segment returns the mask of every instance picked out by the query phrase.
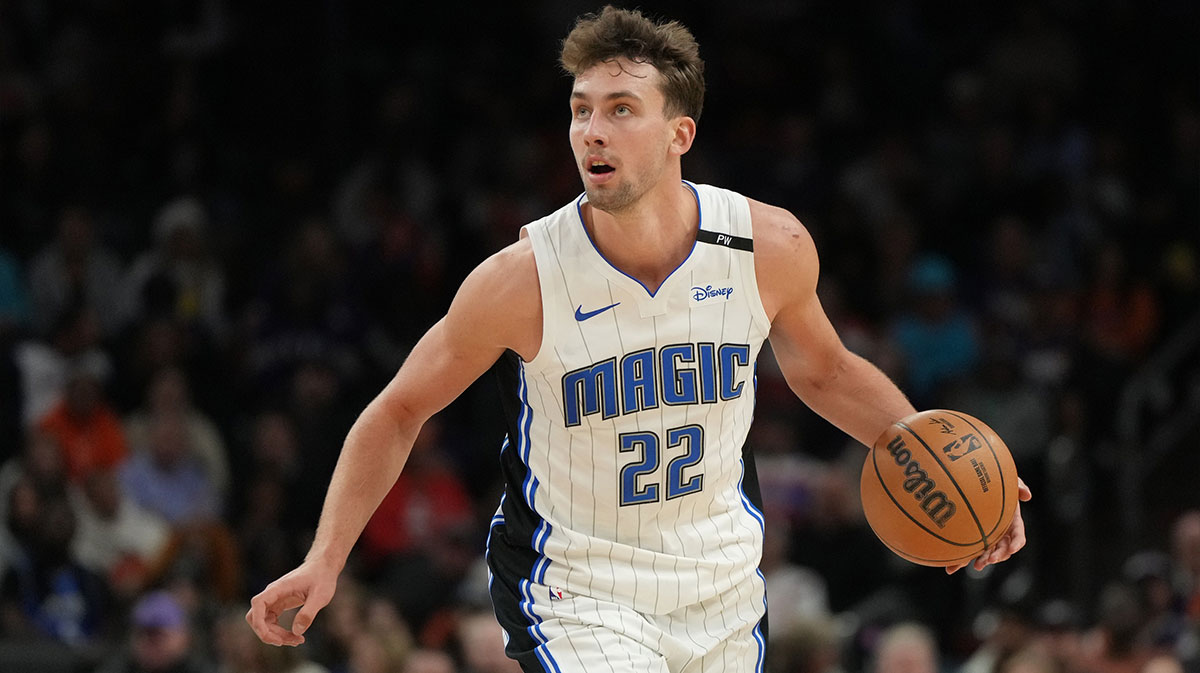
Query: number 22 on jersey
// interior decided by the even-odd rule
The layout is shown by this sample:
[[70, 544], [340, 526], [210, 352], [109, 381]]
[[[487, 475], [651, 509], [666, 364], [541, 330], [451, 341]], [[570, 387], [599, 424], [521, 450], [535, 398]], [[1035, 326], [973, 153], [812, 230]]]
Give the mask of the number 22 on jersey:
[[[645, 504], [659, 501], [661, 487], [665, 487], [667, 500], [700, 491], [703, 487], [703, 474], [693, 474], [685, 477], [684, 471], [700, 462], [705, 451], [702, 426], [693, 424], [667, 430], [665, 449], [661, 448], [661, 442], [657, 433], [644, 431], [623, 433], [618, 438], [618, 448], [621, 453], [636, 453], [639, 459], [621, 468], [618, 485], [620, 506]], [[667, 463], [665, 479], [661, 484], [648, 476], [658, 471], [665, 452], [672, 456]], [[647, 476], [643, 481], [638, 479]]]

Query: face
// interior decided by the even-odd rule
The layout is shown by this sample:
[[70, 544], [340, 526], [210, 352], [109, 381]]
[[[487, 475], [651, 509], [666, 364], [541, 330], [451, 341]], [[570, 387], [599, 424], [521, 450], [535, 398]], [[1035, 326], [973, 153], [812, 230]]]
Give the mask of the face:
[[654, 66], [621, 58], [613, 62], [599, 63], [580, 74], [575, 81], [571, 98], [572, 122], [570, 128], [571, 145], [591, 206], [612, 213], [624, 212], [669, 175], [667, 169], [669, 160], [684, 153], [690, 145], [694, 124], [688, 117], [666, 118], [664, 111], [665, 98], [660, 86], [661, 75]]
[[191, 450], [189, 434], [183, 418], [177, 415], [170, 415], [159, 418], [152, 426], [149, 447], [153, 459], [157, 465], [169, 469], [174, 468], [187, 458]]

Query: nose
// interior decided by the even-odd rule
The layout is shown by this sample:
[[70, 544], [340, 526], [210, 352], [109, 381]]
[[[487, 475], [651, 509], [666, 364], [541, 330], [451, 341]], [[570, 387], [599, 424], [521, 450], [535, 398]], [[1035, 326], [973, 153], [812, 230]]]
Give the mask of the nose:
[[602, 147], [607, 144], [607, 127], [603, 120], [601, 115], [592, 115], [588, 120], [584, 133], [583, 139], [587, 146], [597, 145]]

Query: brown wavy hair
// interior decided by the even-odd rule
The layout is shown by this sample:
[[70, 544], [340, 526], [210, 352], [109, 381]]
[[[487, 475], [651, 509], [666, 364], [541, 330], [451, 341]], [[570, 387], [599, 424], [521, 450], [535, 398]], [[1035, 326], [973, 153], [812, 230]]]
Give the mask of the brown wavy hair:
[[704, 64], [699, 55], [699, 46], [691, 32], [677, 21], [658, 23], [645, 17], [640, 11], [619, 9], [609, 5], [598, 12], [582, 15], [562, 43], [561, 64], [568, 74], [577, 77], [595, 64], [611, 62], [623, 57], [633, 62], [653, 65], [662, 75], [661, 88], [665, 97], [664, 113], [669, 117], [684, 115], [698, 121], [702, 110], [705, 87], [703, 75]]

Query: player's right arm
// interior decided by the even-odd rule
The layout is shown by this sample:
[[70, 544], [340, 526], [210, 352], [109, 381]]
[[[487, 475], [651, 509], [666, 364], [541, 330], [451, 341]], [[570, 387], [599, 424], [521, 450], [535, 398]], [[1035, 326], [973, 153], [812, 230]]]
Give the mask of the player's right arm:
[[[531, 244], [524, 238], [481, 263], [462, 284], [446, 315], [419, 340], [396, 375], [360, 414], [347, 435], [329, 487], [313, 543], [302, 565], [269, 585], [252, 599], [246, 619], [263, 642], [278, 645], [298, 645], [317, 612], [331, 600], [338, 577], [354, 544], [369, 519], [399, 475], [418, 432], [428, 418], [451, 402], [510, 348], [528, 361], [537, 353], [541, 336], [541, 300]], [[277, 623], [282, 612], [300, 607], [290, 631]]]

